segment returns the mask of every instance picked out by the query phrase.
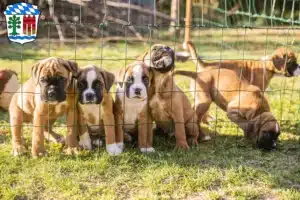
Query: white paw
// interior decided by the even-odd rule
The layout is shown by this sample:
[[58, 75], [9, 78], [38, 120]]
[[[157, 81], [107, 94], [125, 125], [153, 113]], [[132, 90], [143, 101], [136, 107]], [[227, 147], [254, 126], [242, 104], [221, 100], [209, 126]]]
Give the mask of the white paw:
[[119, 148], [116, 143], [112, 143], [114, 144], [108, 144], [106, 145], [106, 149], [109, 155], [113, 156], [118, 155], [122, 153], [122, 149]]
[[140, 148], [140, 151], [143, 153], [150, 153], [155, 152], [155, 149], [153, 147], [150, 147], [146, 148]]
[[92, 143], [93, 145], [97, 147], [101, 147], [103, 144], [102, 140], [100, 139], [95, 139], [97, 140], [93, 140]]
[[208, 135], [207, 135], [202, 139], [205, 141], [211, 140], [211, 137]]
[[87, 133], [82, 134], [80, 137], [79, 145], [85, 149], [87, 150], [91, 150], [92, 148], [91, 139], [89, 135], [89, 133], [85, 132]]
[[124, 143], [122, 142], [118, 143], [115, 144], [123, 151], [124, 149]]

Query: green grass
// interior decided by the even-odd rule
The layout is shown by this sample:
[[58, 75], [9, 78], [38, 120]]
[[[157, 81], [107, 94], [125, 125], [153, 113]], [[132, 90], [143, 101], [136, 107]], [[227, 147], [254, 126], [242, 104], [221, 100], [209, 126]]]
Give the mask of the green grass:
[[[300, 83], [298, 78], [275, 78], [272, 82], [267, 93], [271, 105], [272, 111], [281, 123], [282, 133], [277, 151], [268, 153], [255, 149], [244, 141], [241, 131], [225, 117], [224, 112], [212, 105], [211, 113], [218, 118], [217, 122], [203, 128], [215, 137], [210, 141], [202, 143], [188, 151], [174, 151], [174, 140], [158, 137], [154, 137], [154, 145], [156, 153], [146, 155], [141, 153], [135, 148], [128, 146], [122, 155], [115, 157], [110, 157], [103, 148], [90, 152], [83, 151], [79, 156], [67, 156], [61, 153], [61, 145], [46, 144], [50, 156], [38, 159], [34, 159], [28, 154], [19, 158], [11, 157], [11, 138], [7, 113], [0, 111], [0, 131], [9, 133], [0, 136], [0, 199], [300, 199], [300, 168], [299, 164], [300, 152], [299, 144], [300, 114], [300, 95], [299, 91]], [[74, 45], [59, 46], [52, 44], [50, 46], [35, 43], [24, 45], [23, 51], [19, 45], [0, 46], [0, 66], [14, 69], [20, 72], [23, 65], [23, 82], [29, 77], [31, 67], [37, 60], [50, 56], [59, 56], [70, 59], [77, 59], [80, 66], [93, 63], [115, 72], [125, 66], [126, 60], [117, 60], [125, 57], [126, 44], [122, 43], [106, 43], [102, 53], [105, 59], [101, 64], [101, 49], [99, 44], [78, 44], [76, 50]], [[208, 37], [197, 43], [202, 56], [232, 58], [258, 58], [264, 54], [264, 43], [256, 44], [248, 48], [224, 48], [221, 54], [219, 39]], [[127, 47], [127, 57], [133, 59], [147, 49], [148, 45], [130, 43]], [[23, 129], [26, 145], [30, 147], [32, 129], [28, 126]], [[175, 78], [182, 89], [187, 91], [189, 87], [189, 81], [181, 77]], [[58, 127], [65, 124], [63, 120], [59, 120], [56, 125], [55, 131], [62, 134], [66, 132], [65, 127]], [[194, 69], [195, 65], [188, 63], [178, 63], [176, 67], [183, 69]], [[270, 53], [275, 44], [267, 47], [267, 52]], [[188, 97], [192, 95], [187, 92]]]

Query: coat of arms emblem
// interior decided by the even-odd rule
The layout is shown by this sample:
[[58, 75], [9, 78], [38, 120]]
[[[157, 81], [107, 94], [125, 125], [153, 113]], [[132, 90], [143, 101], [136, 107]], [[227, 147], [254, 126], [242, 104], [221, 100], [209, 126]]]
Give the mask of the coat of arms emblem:
[[37, 6], [27, 3], [18, 3], [11, 5], [7, 6], [6, 10], [4, 12], [5, 17], [6, 15], [7, 28], [8, 38], [13, 42], [19, 43], [22, 44], [36, 40], [38, 23], [40, 12]]

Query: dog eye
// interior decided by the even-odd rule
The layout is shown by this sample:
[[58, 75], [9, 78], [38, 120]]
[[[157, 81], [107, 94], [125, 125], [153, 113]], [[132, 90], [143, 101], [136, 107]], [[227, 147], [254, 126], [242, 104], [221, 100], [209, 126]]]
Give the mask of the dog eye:
[[42, 84], [46, 84], [47, 83], [47, 79], [44, 77], [43, 76], [40, 80], [40, 81]]
[[143, 76], [143, 81], [147, 83], [149, 82], [149, 78], [145, 76], [144, 78]]
[[96, 81], [95, 83], [94, 81], [94, 87], [96, 88], [100, 88], [101, 86], [101, 82], [100, 81]]
[[129, 83], [133, 83], [134, 78], [131, 76], [127, 78], [127, 82]]
[[85, 86], [86, 85], [82, 82], [78, 82], [77, 85], [78, 89], [83, 90]]

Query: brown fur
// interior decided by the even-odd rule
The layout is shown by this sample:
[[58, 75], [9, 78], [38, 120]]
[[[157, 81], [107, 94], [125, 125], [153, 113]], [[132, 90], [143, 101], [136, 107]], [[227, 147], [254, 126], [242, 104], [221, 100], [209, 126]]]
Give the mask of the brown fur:
[[[236, 73], [238, 77], [242, 77], [246, 79], [250, 84], [257, 86], [260, 90], [264, 91], [268, 86], [274, 74], [279, 74], [287, 76], [292, 76], [288, 74], [287, 68], [292, 64], [297, 62], [297, 59], [294, 53], [290, 49], [283, 47], [276, 49], [269, 59], [262, 59], [258, 61], [252, 60], [226, 60], [210, 62], [205, 62], [197, 56], [196, 50], [194, 45], [191, 41], [187, 42], [187, 46], [190, 52], [193, 61], [197, 66], [197, 72], [205, 71], [215, 67], [233, 70]], [[212, 118], [207, 112], [202, 119], [202, 122], [207, 123]], [[191, 82], [190, 88], [194, 88], [195, 86], [194, 82]], [[197, 95], [194, 97], [197, 98]]]
[[14, 93], [19, 89], [19, 83], [17, 78], [17, 74], [15, 71], [8, 69], [1, 69], [0, 72], [0, 108], [7, 110]]
[[[175, 126], [176, 148], [188, 148], [189, 146], [187, 142], [186, 136], [189, 135], [192, 137], [192, 143], [197, 145], [199, 134], [199, 124], [197, 124], [197, 117], [187, 97], [180, 88], [176, 85], [171, 72], [162, 73], [154, 69], [153, 70], [153, 78], [151, 82], [150, 90], [151, 98], [149, 104], [151, 111], [152, 116], [155, 122], [157, 127], [162, 129], [166, 132], [171, 129], [173, 129], [172, 122]], [[149, 52], [143, 55], [144, 58], [155, 56], [159, 46], [155, 45], [156, 50], [152, 48]], [[154, 66], [155, 62], [151, 61]], [[167, 66], [171, 69], [174, 67]], [[203, 136], [201, 133], [201, 139]]]
[[[153, 139], [152, 126], [152, 122], [153, 122], [151, 114], [149, 110], [148, 102], [147, 101], [146, 105], [139, 114], [137, 119], [138, 123], [137, 127], [137, 131], [133, 130], [136, 128], [135, 124], [129, 125], [125, 125], [135, 132], [137, 132], [138, 136], [138, 146], [140, 149], [143, 148], [150, 148], [152, 147]], [[123, 122], [124, 116], [124, 106], [123, 99], [121, 99], [116, 93], [116, 98], [115, 107], [116, 115], [117, 135], [120, 136], [124, 135], [123, 128], [125, 126]], [[148, 76], [149, 82], [151, 82], [153, 75], [151, 71], [143, 62], [137, 61], [136, 62], [129, 64], [126, 68], [122, 68], [119, 73], [117, 80], [119, 83], [123, 84], [126, 72], [127, 73], [132, 74], [133, 67], [137, 64], [142, 65], [143, 67], [143, 72], [144, 76]], [[151, 99], [151, 95], [148, 90], [148, 99]]]
[[[72, 82], [72, 75], [77, 74], [77, 63], [59, 58], [51, 58], [42, 60], [32, 67], [32, 76], [29, 80], [25, 82], [21, 89], [14, 95], [9, 107], [12, 136], [13, 151], [14, 155], [19, 155], [23, 153], [25, 149], [22, 139], [22, 124], [25, 123], [33, 122], [32, 149], [32, 156], [36, 157], [37, 156], [44, 155], [46, 152], [44, 145], [44, 133], [46, 136], [53, 134], [51, 126], [58, 117], [66, 113], [67, 115], [67, 123], [68, 131], [65, 144], [67, 152], [74, 152], [78, 147], [76, 126], [75, 125], [77, 118], [75, 105], [75, 91]], [[55, 104], [48, 104], [41, 101], [39, 92], [40, 88], [38, 81], [39, 77], [50, 76], [55, 76], [59, 74], [66, 78], [65, 89], [67, 96], [66, 101]]]
[[[186, 71], [175, 71], [174, 74], [186, 76], [196, 80], [196, 98], [195, 108], [199, 120], [201, 120], [209, 108], [211, 103], [214, 102], [222, 109], [226, 112], [229, 119], [239, 125], [244, 131], [247, 138], [253, 141], [258, 141], [263, 137], [264, 131], [274, 131], [277, 129], [278, 123], [270, 111], [268, 102], [258, 87], [250, 84], [245, 78], [238, 77], [235, 71], [218, 67], [218, 65], [205, 70], [199, 73]], [[264, 123], [261, 125], [264, 120], [271, 123]], [[197, 60], [197, 53], [194, 54]], [[197, 65], [201, 65], [199, 61]]]
[[[89, 113], [86, 118], [85, 115], [84, 105], [78, 103], [79, 115], [80, 135], [84, 133], [88, 132], [88, 128], [87, 124], [96, 124], [101, 126], [97, 128], [102, 131], [97, 131], [97, 135], [106, 135], [106, 144], [111, 144], [116, 142], [123, 142], [123, 137], [116, 137], [115, 130], [115, 119], [113, 110], [114, 102], [111, 94], [109, 91], [113, 84], [116, 77], [111, 73], [101, 68], [99, 68], [93, 65], [91, 65], [79, 71], [78, 82], [82, 79], [86, 79], [87, 72], [91, 69], [95, 69], [97, 74], [97, 78], [104, 86], [100, 92], [103, 97], [102, 101], [97, 107], [99, 108], [94, 112], [100, 112], [99, 122], [96, 121], [95, 116]], [[104, 129], [100, 128], [104, 126]]]
[[197, 64], [197, 72], [202, 72], [200, 71], [208, 70], [212, 67], [215, 67], [229, 69], [235, 71], [238, 77], [242, 77], [246, 79], [249, 83], [259, 87], [260, 90], [264, 91], [268, 86], [272, 78], [275, 74], [279, 74], [287, 76], [292, 76], [288, 74], [287, 68], [293, 63], [298, 62], [294, 52], [287, 48], [283, 47], [276, 49], [272, 55], [268, 59], [252, 60], [226, 60], [210, 62], [205, 62], [201, 59], [195, 55], [196, 51], [193, 43], [189, 41], [187, 44], [188, 48], [191, 53], [192, 60]]

